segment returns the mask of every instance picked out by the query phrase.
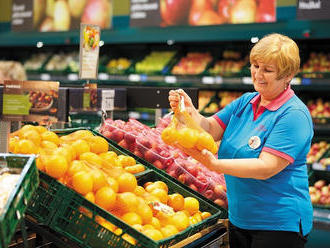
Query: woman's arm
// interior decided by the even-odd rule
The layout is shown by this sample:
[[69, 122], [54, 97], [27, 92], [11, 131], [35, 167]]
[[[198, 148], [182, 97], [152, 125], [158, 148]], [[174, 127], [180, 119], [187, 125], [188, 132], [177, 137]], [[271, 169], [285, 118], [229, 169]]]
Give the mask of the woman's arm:
[[233, 176], [244, 178], [251, 178], [265, 180], [275, 175], [284, 169], [290, 162], [285, 159], [267, 152], [261, 152], [259, 158], [235, 159], [216, 159], [213, 154], [206, 150], [203, 150], [202, 153], [194, 149], [187, 149], [183, 147], [179, 146], [180, 149], [200, 162], [211, 170]]

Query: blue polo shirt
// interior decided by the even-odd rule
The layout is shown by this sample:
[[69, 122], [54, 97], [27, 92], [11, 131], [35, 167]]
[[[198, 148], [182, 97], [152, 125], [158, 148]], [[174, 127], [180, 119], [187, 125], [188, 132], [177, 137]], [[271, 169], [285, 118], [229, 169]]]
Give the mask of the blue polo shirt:
[[[245, 94], [228, 105], [214, 116], [221, 127], [225, 130], [218, 153], [218, 159], [258, 158], [261, 152], [265, 151], [288, 160], [290, 164], [280, 172], [267, 180], [262, 180], [225, 175], [229, 208], [229, 219], [236, 227], [253, 230], [274, 230], [299, 232], [301, 224], [303, 235], [309, 233], [312, 227], [313, 212], [308, 189], [308, 179], [306, 163], [306, 156], [310, 148], [311, 140], [313, 136], [313, 126], [309, 111], [302, 101], [294, 94], [293, 90], [289, 87], [268, 105], [257, 110], [257, 105], [260, 100], [260, 96], [257, 92]], [[260, 146], [251, 148], [248, 141], [254, 136], [260, 137]]]

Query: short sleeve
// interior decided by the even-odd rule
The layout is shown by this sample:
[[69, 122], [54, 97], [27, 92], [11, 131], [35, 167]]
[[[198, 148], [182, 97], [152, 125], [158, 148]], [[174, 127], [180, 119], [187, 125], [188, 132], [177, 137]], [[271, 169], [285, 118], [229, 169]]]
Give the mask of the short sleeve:
[[229, 122], [232, 115], [237, 108], [239, 104], [240, 98], [238, 98], [227, 105], [221, 110], [215, 114], [213, 116], [222, 128], [224, 130], [225, 130]]
[[[309, 116], [305, 112], [301, 110], [295, 109], [283, 114], [277, 121], [266, 141], [262, 150], [273, 154], [283, 158], [287, 160], [292, 164], [304, 150], [309, 147], [313, 134], [313, 129], [311, 120]], [[308, 151], [306, 151], [306, 155]]]

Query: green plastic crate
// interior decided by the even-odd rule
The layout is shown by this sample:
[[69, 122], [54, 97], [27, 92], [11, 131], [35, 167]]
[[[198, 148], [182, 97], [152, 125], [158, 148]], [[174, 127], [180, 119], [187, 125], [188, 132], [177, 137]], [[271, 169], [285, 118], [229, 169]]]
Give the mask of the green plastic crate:
[[[217, 221], [226, 217], [227, 213], [218, 209], [218, 208], [201, 198], [198, 194], [190, 192], [186, 190], [173, 181], [168, 179], [154, 171], [148, 171], [138, 177], [138, 184], [141, 185], [148, 181], [155, 181], [160, 180], [166, 183], [169, 188], [169, 194], [176, 192], [180, 193], [185, 197], [192, 196], [199, 200], [201, 211], [206, 211], [211, 212], [212, 216], [196, 224], [189, 227], [185, 230], [173, 236], [157, 242], [145, 236], [108, 212], [100, 208], [69, 188], [63, 186], [62, 194], [59, 194], [61, 204], [54, 216], [49, 226], [53, 230], [84, 247], [104, 247], [108, 246], [113, 247], [168, 247], [192, 235], [209, 226], [216, 224]], [[104, 228], [95, 221], [95, 216], [100, 216], [123, 230], [123, 233], [119, 236]], [[125, 241], [122, 237], [125, 233], [131, 236], [138, 242], [135, 246]], [[56, 183], [60, 184], [54, 179], [46, 175], [42, 179], [46, 179], [49, 184]], [[85, 214], [78, 209], [85, 208], [89, 214]]]
[[[50, 223], [59, 205], [61, 200], [61, 196], [63, 188], [63, 185], [58, 183], [57, 181], [48, 181], [44, 178], [48, 176], [44, 173], [40, 173], [40, 179], [41, 183], [37, 189], [36, 194], [34, 194], [28, 206], [27, 213], [30, 216], [37, 222], [46, 225]], [[94, 131], [87, 128], [71, 128], [69, 129], [63, 129], [53, 130], [60, 136], [66, 135], [79, 130], [87, 130], [91, 131], [95, 135], [100, 135]], [[113, 144], [109, 143], [109, 151], [113, 151], [120, 155], [120, 154], [129, 155], [125, 151], [117, 149]], [[143, 174], [144, 172], [136, 174], [138, 175], [142, 173]]]
[[0, 247], [4, 248], [8, 246], [19, 222], [23, 216], [27, 207], [28, 203], [32, 197], [38, 186], [39, 182], [38, 171], [35, 164], [35, 156], [31, 155], [20, 155], [4, 154], [0, 154], [0, 162], [1, 168], [5, 167], [21, 169], [20, 177], [14, 189], [10, 194], [7, 202], [0, 216]]

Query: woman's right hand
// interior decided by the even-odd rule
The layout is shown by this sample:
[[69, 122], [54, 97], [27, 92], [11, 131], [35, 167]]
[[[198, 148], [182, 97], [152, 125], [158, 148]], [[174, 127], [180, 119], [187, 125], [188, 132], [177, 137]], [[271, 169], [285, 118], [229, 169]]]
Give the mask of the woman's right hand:
[[[180, 89], [176, 90], [170, 90], [169, 93], [169, 101], [171, 108], [173, 112], [176, 112], [180, 110], [180, 100], [182, 96], [184, 100], [184, 104], [188, 112], [191, 113], [197, 111], [194, 106], [191, 99], [186, 93], [184, 90]], [[194, 110], [196, 111], [193, 111]]]

